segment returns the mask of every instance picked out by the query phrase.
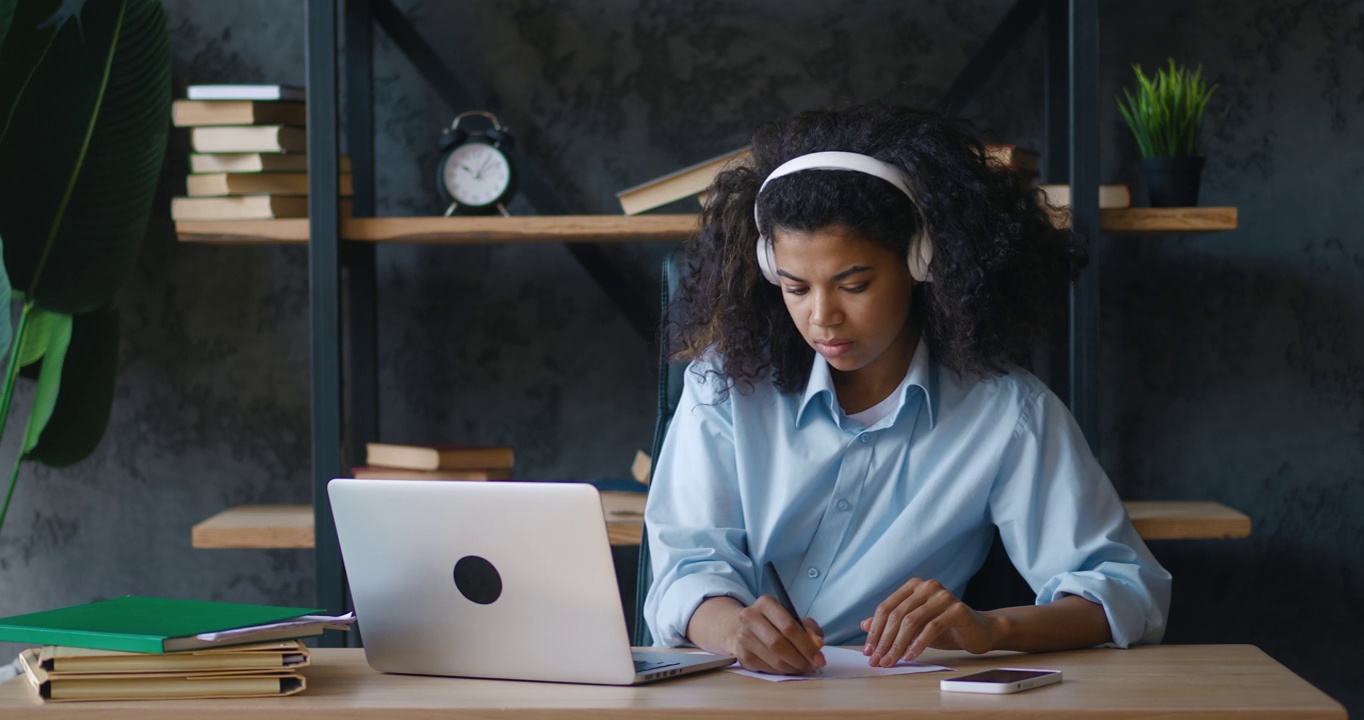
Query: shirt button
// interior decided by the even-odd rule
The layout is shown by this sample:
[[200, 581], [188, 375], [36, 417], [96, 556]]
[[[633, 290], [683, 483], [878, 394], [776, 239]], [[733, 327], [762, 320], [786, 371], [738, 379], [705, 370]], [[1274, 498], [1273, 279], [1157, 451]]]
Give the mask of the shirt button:
[[812, 567], [807, 570], [807, 576], [813, 579], [819, 577], [819, 569]]
[[864, 444], [869, 443], [871, 439], [870, 435], [863, 433], [859, 438], [860, 442]]
[[837, 509], [841, 511], [846, 511], [850, 509], [851, 505], [846, 499], [840, 499], [836, 504]]

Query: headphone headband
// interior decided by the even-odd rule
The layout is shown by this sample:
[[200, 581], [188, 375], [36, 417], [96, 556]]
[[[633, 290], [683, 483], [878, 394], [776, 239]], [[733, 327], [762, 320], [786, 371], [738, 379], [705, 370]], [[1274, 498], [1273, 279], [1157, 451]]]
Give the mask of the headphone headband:
[[[798, 156], [782, 164], [772, 171], [760, 186], [754, 205], [754, 219], [760, 233], [756, 249], [760, 268], [765, 278], [772, 284], [779, 284], [771, 239], [761, 234], [761, 221], [757, 199], [772, 180], [804, 170], [849, 170], [877, 177], [889, 183], [905, 194], [917, 208], [917, 200], [911, 189], [907, 174], [898, 167], [869, 156], [856, 153], [836, 151], [824, 151]], [[919, 231], [910, 241], [908, 251], [908, 264], [910, 272], [915, 281], [924, 282], [932, 280], [927, 269], [933, 253], [932, 245], [926, 230], [921, 224]]]

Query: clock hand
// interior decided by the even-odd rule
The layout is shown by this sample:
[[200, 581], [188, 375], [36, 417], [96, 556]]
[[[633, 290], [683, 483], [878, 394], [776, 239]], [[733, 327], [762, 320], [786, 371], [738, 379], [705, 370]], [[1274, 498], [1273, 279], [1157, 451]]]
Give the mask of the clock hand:
[[459, 164], [459, 167], [465, 170], [471, 174], [475, 174], [475, 171], [463, 164]]

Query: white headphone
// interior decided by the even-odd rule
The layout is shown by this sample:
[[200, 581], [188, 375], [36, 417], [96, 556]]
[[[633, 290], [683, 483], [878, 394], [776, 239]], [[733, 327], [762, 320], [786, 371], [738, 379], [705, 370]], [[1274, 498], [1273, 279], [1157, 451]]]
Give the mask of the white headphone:
[[[901, 191], [918, 207], [917, 201], [910, 188], [907, 175], [900, 168], [866, 155], [847, 152], [828, 151], [812, 153], [796, 157], [780, 165], [764, 180], [758, 192], [758, 197], [773, 179], [804, 170], [852, 170], [883, 179]], [[918, 232], [910, 240], [908, 250], [908, 267], [911, 275], [916, 282], [932, 281], [928, 268], [933, 255], [933, 246], [922, 221]], [[761, 229], [756, 249], [759, 266], [764, 277], [772, 284], [779, 284], [771, 238], [761, 235]], [[760, 229], [761, 225], [757, 202], [755, 196], [754, 219]]]

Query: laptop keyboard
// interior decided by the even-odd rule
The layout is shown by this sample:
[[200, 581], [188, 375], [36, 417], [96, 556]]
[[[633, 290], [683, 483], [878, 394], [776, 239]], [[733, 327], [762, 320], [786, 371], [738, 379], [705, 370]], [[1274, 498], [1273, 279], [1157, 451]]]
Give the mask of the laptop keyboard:
[[663, 668], [679, 665], [679, 662], [661, 661], [652, 661], [634, 660], [634, 668], [636, 673], [648, 672]]

